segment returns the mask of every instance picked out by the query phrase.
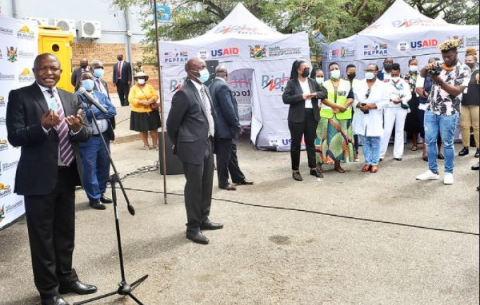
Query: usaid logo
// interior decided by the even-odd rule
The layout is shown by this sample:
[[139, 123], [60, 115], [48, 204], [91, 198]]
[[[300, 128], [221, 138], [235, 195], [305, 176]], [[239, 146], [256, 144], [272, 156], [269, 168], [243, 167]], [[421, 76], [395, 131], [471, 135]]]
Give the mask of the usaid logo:
[[426, 40], [422, 40], [414, 41], [410, 42], [410, 47], [413, 49], [411, 50], [416, 50], [432, 48], [436, 48], [438, 45], [438, 40], [436, 39], [428, 39]]
[[288, 82], [289, 78], [285, 73], [282, 73], [282, 75], [278, 77], [279, 76], [269, 75], [262, 75], [262, 81], [261, 83], [262, 89], [266, 89], [271, 92], [276, 91], [281, 91], [283, 92], [287, 82]]
[[231, 48], [226, 48], [213, 50], [212, 49], [210, 53], [212, 58], [216, 58], [233, 56], [237, 56], [241, 53], [240, 52], [239, 48], [235, 47], [229, 47]]

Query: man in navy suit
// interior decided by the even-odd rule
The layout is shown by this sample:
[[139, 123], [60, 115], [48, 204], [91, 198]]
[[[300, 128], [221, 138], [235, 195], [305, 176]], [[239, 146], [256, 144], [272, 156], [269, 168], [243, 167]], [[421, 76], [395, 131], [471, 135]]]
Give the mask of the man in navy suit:
[[192, 58], [187, 61], [185, 68], [188, 78], [183, 87], [173, 95], [171, 109], [168, 116], [166, 125], [168, 134], [174, 146], [173, 151], [183, 163], [186, 180], [185, 191], [185, 204], [187, 215], [187, 226], [186, 237], [196, 243], [208, 244], [210, 240], [201, 232], [205, 230], [214, 230], [223, 228], [222, 224], [211, 222], [209, 218], [211, 204], [214, 172], [213, 150], [215, 131], [215, 112], [208, 89], [204, 84], [210, 77], [205, 61], [199, 58]]
[[24, 195], [27, 222], [35, 284], [40, 294], [42, 305], [62, 305], [69, 304], [59, 295], [66, 293], [88, 294], [97, 292], [97, 287], [80, 282], [75, 271], [72, 267], [72, 259], [74, 247], [75, 209], [75, 186], [81, 185], [82, 162], [78, 143], [86, 141], [91, 137], [92, 131], [85, 121], [80, 101], [75, 95], [56, 87], [62, 72], [59, 60], [53, 54], [45, 53], [36, 57], [33, 70], [36, 82], [30, 85], [10, 92], [6, 121], [9, 141], [14, 146], [21, 147], [21, 154], [15, 178], [15, 192], [20, 195]]
[[[216, 133], [215, 140], [217, 160], [217, 171], [219, 188], [227, 190], [236, 190], [236, 185], [253, 185], [253, 182], [246, 180], [244, 175], [240, 169], [238, 163], [236, 139], [244, 132], [239, 122], [238, 105], [233, 93], [227, 83], [228, 71], [224, 65], [218, 65], [215, 71], [216, 77], [210, 86], [210, 91], [214, 108], [217, 116], [216, 125]], [[232, 180], [235, 185], [229, 183], [229, 172]]]
[[112, 78], [113, 83], [116, 87], [120, 100], [122, 106], [128, 106], [129, 104], [128, 97], [130, 89], [130, 86], [132, 82], [132, 68], [130, 62], [124, 61], [123, 54], [118, 54], [117, 57], [118, 62], [113, 66], [113, 80]]

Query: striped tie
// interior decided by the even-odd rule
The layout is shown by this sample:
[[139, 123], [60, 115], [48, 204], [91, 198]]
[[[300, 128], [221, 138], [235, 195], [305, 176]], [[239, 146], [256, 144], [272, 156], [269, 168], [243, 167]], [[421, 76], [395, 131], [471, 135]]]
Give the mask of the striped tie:
[[53, 90], [50, 89], [46, 91], [50, 94], [51, 98], [55, 99], [57, 104], [57, 112], [60, 118], [60, 122], [57, 128], [57, 132], [60, 142], [60, 159], [65, 166], [69, 166], [72, 162], [74, 158], [74, 154], [72, 146], [70, 142], [69, 135], [69, 129], [65, 121], [65, 117], [63, 109], [58, 99], [54, 96]]

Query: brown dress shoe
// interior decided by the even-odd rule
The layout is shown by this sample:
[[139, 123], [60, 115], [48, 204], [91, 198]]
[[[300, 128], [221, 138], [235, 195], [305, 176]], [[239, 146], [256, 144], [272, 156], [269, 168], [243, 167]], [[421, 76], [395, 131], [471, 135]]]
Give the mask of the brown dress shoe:
[[250, 181], [246, 179], [243, 180], [238, 183], [234, 183], [237, 185], [252, 185], [255, 183], [252, 181]]
[[226, 190], [231, 191], [235, 191], [236, 189], [237, 188], [233, 185], [231, 184], [226, 185], [228, 186], [222, 187], [220, 187], [218, 188]]

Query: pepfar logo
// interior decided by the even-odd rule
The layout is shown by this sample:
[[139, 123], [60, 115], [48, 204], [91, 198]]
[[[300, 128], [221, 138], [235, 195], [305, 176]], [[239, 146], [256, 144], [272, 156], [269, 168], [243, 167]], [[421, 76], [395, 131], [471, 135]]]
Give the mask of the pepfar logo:
[[17, 33], [17, 38], [22, 39], [32, 40], [36, 37], [35, 36], [34, 32], [30, 30], [28, 26], [24, 25]]
[[35, 79], [34, 75], [28, 68], [24, 68], [24, 69], [21, 74], [20, 74], [18, 79], [20, 83], [21, 82], [27, 82], [29, 83], [34, 81]]
[[369, 56], [384, 55], [388, 55], [388, 44], [386, 43], [373, 43], [375, 44], [364, 45], [364, 56]]
[[288, 82], [289, 78], [289, 77], [284, 74], [283, 72], [281, 77], [277, 77], [272, 75], [262, 75], [262, 89], [266, 89], [271, 92], [275, 91], [279, 91], [278, 90], [283, 92], [287, 82]]
[[165, 52], [164, 55], [165, 59], [164, 60], [165, 63], [185, 63], [187, 62], [189, 58], [189, 54], [188, 51], [179, 51], [175, 50], [171, 52]]
[[432, 48], [436, 48], [438, 45], [438, 40], [436, 39], [425, 39], [427, 40], [422, 40], [414, 41], [410, 42], [410, 46], [414, 51], [417, 50]]
[[228, 47], [226, 48], [219, 49], [213, 50], [212, 49], [210, 53], [212, 57], [213, 58], [218, 58], [223, 57], [236, 56], [240, 55], [240, 49], [236, 47]]

